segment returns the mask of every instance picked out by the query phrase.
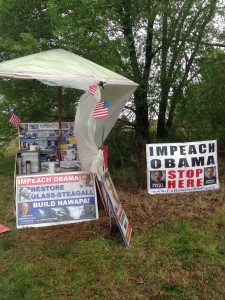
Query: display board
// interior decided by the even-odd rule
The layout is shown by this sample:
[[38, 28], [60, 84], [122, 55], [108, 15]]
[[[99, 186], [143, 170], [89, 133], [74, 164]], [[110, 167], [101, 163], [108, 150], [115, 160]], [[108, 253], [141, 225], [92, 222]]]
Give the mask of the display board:
[[210, 141], [204, 141], [185, 143], [159, 144], [150, 144], [146, 145], [147, 169], [147, 177], [148, 193], [151, 194], [166, 193], [189, 192], [212, 190], [219, 188], [217, 153], [217, 140], [212, 140]]
[[106, 195], [115, 218], [126, 247], [128, 247], [130, 243], [131, 235], [132, 231], [132, 227], [131, 223], [128, 219], [128, 218], [117, 193], [112, 180], [109, 173], [108, 169], [107, 169], [102, 176], [101, 181], [105, 190]]
[[19, 149], [23, 151], [24, 150], [39, 150], [41, 158], [41, 170], [46, 170], [48, 166], [48, 161], [56, 161], [59, 147], [61, 151], [61, 158], [60, 167], [66, 169], [76, 168], [75, 169], [80, 171], [80, 163], [78, 158], [77, 147], [76, 139], [74, 135], [74, 122], [62, 122], [62, 132], [60, 140], [59, 137], [59, 126], [57, 122], [53, 123], [19, 123]]
[[16, 181], [16, 218], [17, 228], [34, 227], [39, 227], [87, 221], [98, 219], [98, 208], [97, 203], [95, 181], [93, 175], [80, 172], [68, 172], [68, 173], [35, 175], [27, 176], [17, 176]]

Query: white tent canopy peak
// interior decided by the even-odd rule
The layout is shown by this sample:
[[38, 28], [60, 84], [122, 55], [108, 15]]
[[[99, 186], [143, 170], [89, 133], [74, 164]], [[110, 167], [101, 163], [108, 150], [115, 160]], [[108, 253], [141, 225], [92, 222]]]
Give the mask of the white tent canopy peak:
[[[86, 92], [80, 98], [75, 118], [75, 134], [77, 141], [78, 153], [81, 164], [84, 171], [96, 173], [100, 175], [101, 171], [102, 159], [100, 159], [99, 150], [115, 123], [122, 111], [126, 103], [137, 88], [138, 84], [114, 72], [84, 58], [63, 49], [55, 49], [41, 52], [10, 60], [0, 63], [0, 78], [19, 79], [35, 79], [47, 85], [79, 89]], [[109, 112], [107, 117], [97, 119], [93, 118], [92, 113], [98, 101], [109, 99]], [[96, 89], [92, 95], [89, 91], [90, 86], [96, 84]]]

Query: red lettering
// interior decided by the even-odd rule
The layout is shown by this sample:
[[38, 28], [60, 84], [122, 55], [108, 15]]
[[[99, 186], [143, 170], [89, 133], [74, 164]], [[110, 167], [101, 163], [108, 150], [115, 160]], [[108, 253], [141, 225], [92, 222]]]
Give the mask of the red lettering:
[[179, 170], [172, 170], [168, 171], [168, 178], [171, 179], [175, 179], [178, 173], [178, 178], [185, 179], [185, 175], [188, 178], [199, 177], [200, 177], [200, 176], [203, 172], [203, 170], [201, 169], [195, 169], [197, 170], [192, 169], [186, 170], [183, 169]]
[[168, 171], [168, 178], [171, 179], [175, 179], [176, 177], [176, 171], [175, 170], [172, 170]]
[[183, 178], [183, 173], [184, 175], [185, 170], [179, 170], [177, 171], [179, 174], [179, 178]]
[[186, 175], [188, 178], [192, 178], [194, 175], [194, 170], [187, 170]]
[[174, 180], [168, 180], [168, 189], [171, 188], [175, 188], [176, 186], [176, 181]]
[[187, 179], [187, 187], [194, 187], [194, 180], [192, 179]]
[[[168, 180], [167, 185], [168, 185], [168, 189], [181, 188], [179, 189], [186, 188], [192, 188], [196, 186], [198, 187], [203, 186], [203, 182], [202, 178], [195, 178], [191, 179], [182, 179], [178, 180], [178, 182], [175, 180]], [[176, 171], [170, 171], [167, 173], [170, 173], [171, 172], [170, 177], [175, 177], [175, 173]], [[194, 170], [190, 170], [193, 171], [189, 173], [189, 176], [194, 175]]]
[[179, 180], [178, 183], [178, 188], [184, 188], [184, 180]]
[[202, 186], [202, 178], [197, 178], [196, 183], [197, 186]]
[[196, 177], [200, 177], [198, 176], [203, 173], [203, 170], [201, 169], [196, 169]]

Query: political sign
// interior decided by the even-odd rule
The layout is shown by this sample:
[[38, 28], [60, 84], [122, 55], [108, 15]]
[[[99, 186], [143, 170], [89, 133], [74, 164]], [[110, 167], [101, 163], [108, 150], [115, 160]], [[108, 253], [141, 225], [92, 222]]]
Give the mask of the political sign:
[[80, 172], [71, 172], [68, 173], [36, 175], [24, 176], [18, 176], [16, 179], [16, 214], [17, 228], [32, 227], [39, 227], [93, 220], [98, 219], [98, 210], [96, 194], [95, 182], [92, 174], [88, 174]]
[[184, 143], [160, 144], [147, 144], [146, 147], [147, 171], [147, 186], [149, 194], [185, 192], [212, 190], [219, 188], [217, 153], [217, 140], [211, 140], [209, 141], [204, 141]]
[[109, 203], [114, 215], [117, 224], [119, 228], [126, 247], [128, 247], [130, 242], [132, 230], [132, 226], [128, 219], [124, 209], [123, 210], [122, 204], [119, 198], [109, 173], [108, 169], [107, 169], [102, 176], [101, 180], [105, 190]]

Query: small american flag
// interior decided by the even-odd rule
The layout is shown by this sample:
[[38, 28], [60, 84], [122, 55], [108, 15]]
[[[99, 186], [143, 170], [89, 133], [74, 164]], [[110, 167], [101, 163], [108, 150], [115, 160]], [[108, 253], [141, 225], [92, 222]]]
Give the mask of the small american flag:
[[96, 105], [93, 111], [93, 117], [95, 118], [99, 118], [106, 117], [108, 115], [109, 109], [109, 100], [106, 100], [102, 101], [96, 104]]
[[18, 114], [16, 110], [17, 109], [13, 109], [12, 114], [8, 121], [14, 125], [15, 128], [16, 126], [16, 129], [21, 121], [21, 119]]
[[94, 95], [99, 84], [98, 82], [96, 83], [95, 83], [89, 86], [88, 91], [89, 94]]

